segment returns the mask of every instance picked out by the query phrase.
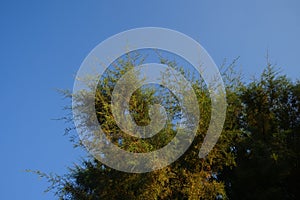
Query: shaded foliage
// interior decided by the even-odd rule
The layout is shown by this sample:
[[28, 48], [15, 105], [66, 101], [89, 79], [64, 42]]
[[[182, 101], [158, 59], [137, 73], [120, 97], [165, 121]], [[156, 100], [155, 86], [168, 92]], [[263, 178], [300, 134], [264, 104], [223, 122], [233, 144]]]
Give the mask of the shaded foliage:
[[299, 102], [299, 83], [294, 84], [285, 76], [279, 75], [269, 62], [259, 80], [255, 80], [243, 88], [240, 98], [242, 102], [243, 112], [241, 119], [241, 127], [243, 133], [239, 143], [236, 144], [237, 151], [236, 157], [237, 167], [232, 170], [229, 170], [226, 176], [228, 193], [231, 199], [299, 199], [299, 191], [296, 189], [300, 180], [299, 161], [299, 148], [300, 144], [299, 137], [300, 117]]

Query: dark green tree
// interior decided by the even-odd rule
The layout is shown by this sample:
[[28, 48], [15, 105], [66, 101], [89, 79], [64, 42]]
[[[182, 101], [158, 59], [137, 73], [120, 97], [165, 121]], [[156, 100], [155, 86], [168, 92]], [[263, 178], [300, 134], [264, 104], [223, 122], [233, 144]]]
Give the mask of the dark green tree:
[[230, 199], [299, 199], [299, 191], [296, 189], [298, 184], [300, 175], [299, 170], [299, 123], [300, 116], [299, 109], [299, 83], [295, 84], [286, 77], [279, 74], [269, 62], [259, 80], [255, 80], [244, 87], [240, 96], [243, 109], [241, 117], [240, 127], [243, 133], [236, 147], [237, 167], [229, 171], [227, 184], [227, 188]]

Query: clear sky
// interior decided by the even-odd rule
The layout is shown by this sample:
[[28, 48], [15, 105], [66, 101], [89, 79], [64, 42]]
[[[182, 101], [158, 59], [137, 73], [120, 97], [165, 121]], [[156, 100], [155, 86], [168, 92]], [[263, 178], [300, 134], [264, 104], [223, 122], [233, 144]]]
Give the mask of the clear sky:
[[110, 36], [125, 30], [138, 27], [155, 26], [173, 29], [186, 34], [200, 42], [219, 66], [226, 57], [229, 62], [240, 55], [238, 63], [245, 75], [245, 79], [249, 79], [253, 75], [259, 75], [266, 62], [265, 56], [268, 49], [272, 61], [281, 67], [282, 71], [294, 80], [300, 77], [300, 50], [300, 0], [255, 0], [249, 1], [231, 0], [221, 1], [209, 0], [205, 1], [199, 0], [179, 1], [159, 0], [143, 1], [131, 0], [117, 1], [113, 0], [101, 1], [92, 0], [88, 1], [21, 1], [9, 0], [0, 2], [0, 35], [1, 77], [0, 81], [1, 99], [0, 153], [1, 157], [0, 174], [0, 199], [6, 200], [29, 199], [54, 199], [52, 194], [44, 194], [43, 190], [47, 187], [47, 183], [34, 175], [24, 172], [25, 169], [37, 169], [46, 172], [66, 173], [66, 167], [79, 160], [79, 156], [83, 154], [80, 150], [73, 149], [67, 137], [63, 136], [65, 125], [62, 121], [50, 120], [65, 115], [61, 108], [68, 103], [56, 92], [55, 88], [71, 89], [76, 71], [87, 54], [100, 42]]

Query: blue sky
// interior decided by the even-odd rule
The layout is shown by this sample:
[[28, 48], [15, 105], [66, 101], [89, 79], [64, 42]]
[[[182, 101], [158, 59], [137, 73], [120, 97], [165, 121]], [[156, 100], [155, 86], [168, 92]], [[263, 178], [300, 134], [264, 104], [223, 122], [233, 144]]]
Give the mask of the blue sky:
[[71, 89], [75, 74], [86, 55], [100, 42], [112, 35], [133, 28], [149, 26], [155, 26], [173, 29], [186, 34], [200, 42], [219, 66], [226, 57], [229, 62], [240, 55], [238, 63], [244, 73], [246, 81], [253, 75], [259, 75], [266, 63], [265, 55], [268, 49], [272, 61], [281, 67], [282, 71], [294, 80], [300, 76], [299, 57], [300, 37], [300, 2], [296, 0], [284, 1], [272, 0], [254, 1], [242, 1], [236, 0], [218, 1], [212, 0], [170, 1], [166, 0], [138, 1], [134, 0], [120, 1], [94, 1], [15, 1], [0, 1], [0, 35], [1, 77], [0, 81], [1, 99], [0, 154], [2, 159], [0, 167], [0, 199], [54, 199], [52, 194], [44, 194], [43, 190], [47, 187], [47, 183], [34, 175], [24, 172], [25, 169], [38, 169], [45, 172], [56, 172], [60, 174], [66, 172], [66, 168], [74, 162], [78, 162], [79, 156], [83, 154], [81, 150], [73, 148], [67, 137], [63, 136], [65, 125], [62, 121], [50, 120], [64, 115], [62, 108], [68, 103], [56, 92], [55, 88]]

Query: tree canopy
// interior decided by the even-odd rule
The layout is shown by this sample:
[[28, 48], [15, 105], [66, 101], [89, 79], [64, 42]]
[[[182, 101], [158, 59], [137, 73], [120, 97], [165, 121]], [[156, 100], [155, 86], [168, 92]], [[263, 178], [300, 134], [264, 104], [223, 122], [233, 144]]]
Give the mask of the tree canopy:
[[[200, 114], [200, 118], [196, 136], [190, 147], [179, 159], [168, 166], [161, 169], [146, 173], [127, 173], [115, 170], [105, 165], [93, 157], [88, 157], [79, 164], [71, 167], [68, 174], [57, 176], [51, 176], [38, 172], [42, 176], [46, 176], [51, 184], [49, 189], [54, 190], [59, 199], [89, 200], [104, 199], [299, 199], [298, 185], [300, 174], [299, 162], [300, 146], [299, 134], [300, 128], [300, 82], [293, 82], [279, 72], [268, 62], [266, 68], [259, 78], [247, 84], [243, 83], [239, 73], [236, 73], [234, 66], [236, 61], [224, 68], [222, 75], [226, 85], [227, 103], [226, 119], [221, 136], [213, 149], [206, 158], [199, 159], [198, 154], [209, 124], [211, 115], [211, 102], [208, 89], [202, 79], [174, 61], [160, 57], [160, 62], [177, 70], [189, 80], [196, 95]], [[130, 136], [122, 131], [112, 116], [111, 103], [111, 96], [117, 82], [127, 71], [144, 62], [144, 57], [139, 54], [130, 54], [115, 61], [100, 79], [95, 98], [95, 109], [97, 113], [97, 118], [106, 135], [114, 144], [127, 151], [140, 153], [153, 151], [164, 146], [173, 138], [177, 131], [176, 122], [181, 116], [180, 105], [175, 95], [167, 88], [157, 85], [147, 85], [138, 89], [132, 94], [129, 104], [129, 111], [135, 122], [141, 126], [150, 124], [149, 107], [157, 102], [165, 107], [168, 116], [166, 124], [158, 134], [150, 138], [143, 139]], [[90, 94], [84, 93], [73, 94], [65, 90], [64, 95], [85, 104]], [[75, 146], [81, 148], [85, 148], [73, 131], [74, 127], [66, 127]], [[86, 113], [86, 123], [89, 122], [89, 111], [81, 111]]]

